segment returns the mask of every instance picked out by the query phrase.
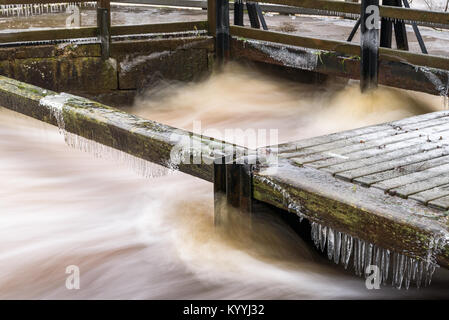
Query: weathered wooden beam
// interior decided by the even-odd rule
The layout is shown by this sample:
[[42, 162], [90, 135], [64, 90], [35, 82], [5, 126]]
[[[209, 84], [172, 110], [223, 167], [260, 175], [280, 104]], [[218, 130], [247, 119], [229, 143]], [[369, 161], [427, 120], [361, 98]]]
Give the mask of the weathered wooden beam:
[[[363, 187], [356, 187], [351, 183], [339, 180], [321, 171], [305, 167], [300, 168], [287, 163], [287, 161], [281, 160], [276, 172], [272, 173], [262, 171], [253, 173], [253, 190], [255, 199], [275, 206], [284, 210], [289, 210], [293, 207], [310, 220], [318, 222], [337, 230], [396, 252], [401, 252], [412, 257], [426, 257], [434, 244], [435, 236], [443, 236], [448, 234], [448, 228], [445, 224], [445, 214], [440, 211], [429, 208], [415, 201], [402, 199], [385, 194], [382, 190], [367, 189]], [[437, 254], [438, 263], [442, 266], [449, 268], [449, 245]]]
[[[332, 51], [352, 56], [360, 56], [360, 46], [355, 44], [350, 43], [343, 41], [338, 41], [299, 36], [270, 31], [265, 31], [243, 27], [235, 26], [230, 26], [231, 35], [238, 37], [258, 40], [289, 45], [314, 49]], [[449, 70], [449, 58], [438, 56], [415, 53], [399, 50], [395, 50], [387, 48], [379, 48], [379, 57], [381, 61], [392, 61], [445, 70]]]
[[379, 56], [378, 47], [378, 32], [380, 20], [379, 11], [379, 0], [362, 0], [361, 11], [361, 36], [360, 41], [361, 51], [360, 74], [361, 72], [360, 81], [360, 87], [362, 91], [377, 87], [378, 79], [378, 60]]
[[200, 30], [205, 30], [209, 27], [207, 21], [192, 21], [188, 22], [182, 22], [160, 23], [154, 24], [132, 25], [116, 26], [112, 26], [111, 31], [112, 36], [123, 35], [141, 34], [150, 33], [165, 33], [178, 32]]
[[84, 38], [97, 37], [97, 27], [83, 27], [75, 29], [58, 29], [44, 30], [34, 31], [16, 32], [0, 33], [0, 43], [7, 43], [27, 41], [35, 41], [52, 40], [65, 39]]
[[[83, 28], [71, 29], [58, 29], [18, 32], [0, 33], [0, 43], [5, 43], [29, 41], [60, 40], [63, 39], [71, 39], [95, 37], [97, 36], [97, 28], [93, 27], [81, 27]], [[207, 30], [207, 21], [196, 21], [194, 22], [185, 22], [163, 23], [136, 25], [114, 26], [111, 27], [111, 36], [126, 35], [153, 33], [166, 33], [187, 31], [200, 30]]]
[[[404, 63], [399, 59], [396, 61], [390, 61], [381, 59], [379, 63], [379, 84], [410, 90], [420, 91], [436, 95], [442, 94], [440, 85], [444, 87], [449, 81], [449, 72], [445, 70], [424, 67], [423, 68], [410, 64]], [[297, 61], [308, 61], [307, 65], [301, 66], [301, 62], [296, 68], [299, 69], [304, 68], [306, 73], [311, 72], [354, 79], [360, 79], [360, 59], [357, 55], [349, 56], [329, 51], [320, 51], [318, 52], [300, 47], [289, 47], [288, 50], [291, 54], [292, 59], [297, 59]], [[290, 70], [292, 66], [281, 59], [285, 54], [285, 52], [276, 59], [275, 50], [281, 50], [282, 45], [271, 43], [250, 42], [236, 38], [232, 38], [231, 47], [232, 59], [243, 59], [282, 66], [287, 66]]]
[[[177, 168], [182, 172], [213, 182], [213, 160], [217, 157], [224, 157], [223, 150], [234, 150], [238, 148], [220, 141], [135, 116], [88, 99], [70, 95], [63, 95], [5, 77], [0, 76], [0, 106], [4, 107], [54, 125], [58, 124], [56, 116], [58, 112], [63, 116], [64, 126], [66, 131], [124, 152], [151, 162], [170, 168]], [[178, 164], [173, 157], [173, 150], [180, 151], [184, 150], [197, 152], [202, 155], [197, 163], [193, 161], [182, 161]], [[210, 155], [211, 150], [215, 151], [214, 155]]]

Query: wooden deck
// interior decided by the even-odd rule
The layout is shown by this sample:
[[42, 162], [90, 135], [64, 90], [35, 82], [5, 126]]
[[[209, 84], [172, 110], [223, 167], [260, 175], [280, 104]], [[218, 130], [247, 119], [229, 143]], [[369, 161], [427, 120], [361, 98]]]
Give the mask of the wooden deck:
[[[366, 127], [284, 144], [279, 146], [279, 165], [276, 169], [270, 168], [263, 169], [256, 173], [254, 179], [254, 197], [284, 209], [296, 211], [310, 219], [391, 250], [405, 252], [411, 255], [424, 256], [442, 239], [447, 239], [449, 232], [448, 212], [449, 206], [449, 111], [441, 111], [413, 117], [389, 123]], [[440, 264], [449, 266], [447, 245], [439, 257]], [[423, 238], [436, 240], [423, 246]]]

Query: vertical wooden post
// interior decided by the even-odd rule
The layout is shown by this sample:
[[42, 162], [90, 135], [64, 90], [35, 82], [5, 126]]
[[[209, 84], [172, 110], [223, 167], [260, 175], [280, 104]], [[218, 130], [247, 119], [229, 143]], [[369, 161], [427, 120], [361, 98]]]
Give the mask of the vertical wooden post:
[[236, 0], [234, 3], [234, 25], [243, 26], [244, 24], [244, 5], [243, 0]]
[[[215, 223], [217, 226], [222, 225], [228, 225], [233, 220], [241, 221], [242, 220], [247, 221], [251, 219], [252, 207], [252, 175], [253, 165], [249, 164], [238, 164], [233, 161], [229, 163], [214, 163], [214, 199]], [[241, 219], [232, 219], [231, 213], [237, 213]]]
[[98, 35], [100, 39], [101, 45], [101, 53], [102, 59], [106, 60], [109, 59], [110, 55], [111, 31], [110, 32], [111, 25], [110, 0], [102, 0], [97, 2], [97, 17]]
[[360, 68], [361, 72], [360, 79], [360, 84], [362, 92], [372, 88], [377, 87], [378, 79], [378, 32], [380, 19], [379, 10], [379, 0], [362, 0], [361, 9], [361, 57]]
[[[389, 20], [385, 18], [381, 18], [381, 28], [380, 43], [380, 47], [384, 47], [391, 48], [392, 44], [392, 33], [393, 25], [392, 21]], [[395, 4], [395, 0], [382, 0], [382, 5], [390, 6], [394, 6]]]
[[208, 0], [208, 4], [207, 8], [208, 12], [208, 30], [210, 35], [215, 36], [216, 34], [216, 2], [218, 1], [214, 0]]
[[216, 0], [216, 51], [217, 59], [222, 63], [228, 60], [230, 55], [230, 45], [229, 22], [229, 0]]
[[[394, 24], [394, 28], [397, 47], [397, 49], [401, 50], [405, 50], [408, 51], [409, 49], [407, 35], [405, 23], [403, 21], [397, 20]], [[399, 7], [403, 7], [402, 6], [401, 0], [394, 0], [395, 4], [394, 5]]]
[[256, 3], [249, 1], [247, 1], [246, 4], [251, 27], [254, 28], [260, 29], [260, 25], [257, 12]]

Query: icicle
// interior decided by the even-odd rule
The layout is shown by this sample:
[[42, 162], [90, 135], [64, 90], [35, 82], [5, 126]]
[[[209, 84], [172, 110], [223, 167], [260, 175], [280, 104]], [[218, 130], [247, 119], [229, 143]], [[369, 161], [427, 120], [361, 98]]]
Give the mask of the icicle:
[[[380, 281], [385, 285], [389, 279], [390, 267], [391, 269], [391, 285], [399, 289], [403, 286], [408, 289], [413, 280], [418, 288], [423, 285], [429, 285], [433, 274], [438, 266], [434, 261], [433, 253], [430, 250], [428, 258], [424, 260], [420, 260], [395, 252], [392, 254], [392, 262], [390, 265], [390, 251], [374, 245], [361, 239], [355, 238], [351, 236], [315, 222], [311, 222], [311, 237], [316, 247], [324, 252], [327, 246], [326, 253], [329, 259], [336, 263], [340, 263], [347, 269], [352, 256], [354, 271], [357, 276], [368, 276], [365, 272], [367, 267], [374, 264], [379, 268]], [[435, 239], [429, 246], [431, 250], [435, 250], [444, 246], [448, 238], [445, 234], [440, 237]]]
[[344, 247], [345, 251], [343, 255], [342, 256], [344, 263], [344, 268], [347, 269], [350, 259], [353, 248], [353, 240], [352, 236], [345, 234], [344, 235], [345, 243], [343, 247]]
[[334, 259], [333, 258], [335, 247], [335, 242], [334, 233], [333, 229], [329, 228], [328, 227], [327, 238], [327, 251], [328, 259], [330, 260]]
[[321, 251], [324, 251], [326, 245], [327, 235], [327, 229], [329, 229], [325, 226], [321, 226], [320, 229], [320, 245]]
[[340, 259], [340, 254], [341, 250], [342, 238], [341, 240], [342, 235], [341, 232], [334, 230], [334, 242], [335, 240], [334, 247], [334, 254], [333, 252], [334, 259], [334, 263], [338, 264]]

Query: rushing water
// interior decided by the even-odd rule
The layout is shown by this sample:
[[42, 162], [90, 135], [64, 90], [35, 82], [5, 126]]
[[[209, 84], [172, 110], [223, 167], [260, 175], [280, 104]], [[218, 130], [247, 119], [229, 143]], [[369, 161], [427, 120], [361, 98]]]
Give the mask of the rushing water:
[[[141, 178], [123, 164], [69, 148], [56, 128], [7, 110], [0, 110], [0, 298], [203, 298], [258, 298], [265, 299], [288, 298], [391, 298], [444, 297], [448, 295], [449, 279], [446, 270], [437, 270], [430, 288], [402, 290], [384, 287], [380, 290], [367, 290], [363, 280], [328, 261], [281, 222], [269, 218], [256, 226], [258, 237], [250, 241], [244, 231], [237, 228], [229, 235], [216, 232], [213, 225], [213, 203], [212, 184], [180, 173], [149, 179]], [[434, 110], [425, 99], [394, 90], [380, 90], [362, 98], [356, 87], [347, 87], [341, 90], [327, 86], [326, 90], [270, 78], [247, 68], [231, 65], [227, 70], [199, 83], [184, 84], [164, 83], [150, 91], [129, 111], [162, 122], [191, 130], [193, 121], [200, 120], [203, 129], [255, 128], [278, 129], [281, 142], [397, 119]], [[81, 290], [66, 290], [66, 266], [79, 265], [81, 277]]]

